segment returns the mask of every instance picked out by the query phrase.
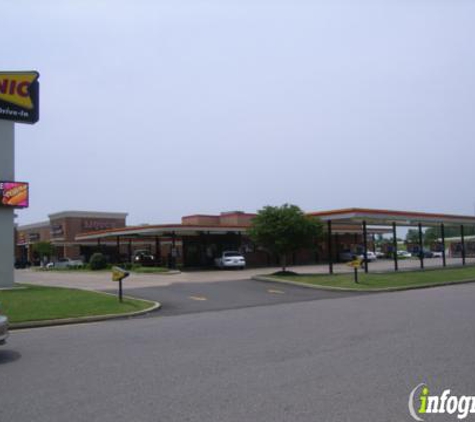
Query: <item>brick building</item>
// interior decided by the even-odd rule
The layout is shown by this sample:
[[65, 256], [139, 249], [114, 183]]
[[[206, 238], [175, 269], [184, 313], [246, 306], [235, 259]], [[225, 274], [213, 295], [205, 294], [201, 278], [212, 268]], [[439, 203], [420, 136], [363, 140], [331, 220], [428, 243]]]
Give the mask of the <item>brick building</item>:
[[80, 243], [76, 241], [76, 237], [82, 233], [116, 229], [126, 225], [127, 213], [88, 212], [82, 211], [63, 211], [65, 212], [54, 213], [49, 215], [49, 220], [38, 223], [20, 226], [16, 227], [16, 259], [34, 263], [38, 262], [39, 258], [33, 249], [33, 244], [43, 241], [51, 242], [55, 249], [53, 259], [58, 259], [63, 257], [78, 258], [85, 258], [85, 253], [92, 245], [85, 242]]

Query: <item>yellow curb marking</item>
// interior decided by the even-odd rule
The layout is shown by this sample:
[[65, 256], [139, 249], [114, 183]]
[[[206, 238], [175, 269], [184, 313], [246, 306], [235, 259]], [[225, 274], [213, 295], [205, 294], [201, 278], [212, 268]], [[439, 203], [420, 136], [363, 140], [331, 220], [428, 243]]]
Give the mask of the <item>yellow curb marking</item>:
[[280, 290], [269, 289], [268, 291], [267, 289], [268, 293], [277, 294], [285, 294], [285, 292]]
[[189, 299], [199, 301], [206, 301], [207, 299], [206, 297], [202, 296], [189, 296]]

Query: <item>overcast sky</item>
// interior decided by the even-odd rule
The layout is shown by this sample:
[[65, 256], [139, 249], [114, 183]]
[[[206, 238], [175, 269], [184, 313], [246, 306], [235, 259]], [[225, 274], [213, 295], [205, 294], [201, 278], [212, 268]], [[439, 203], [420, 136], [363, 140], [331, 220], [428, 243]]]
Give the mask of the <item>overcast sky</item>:
[[16, 124], [16, 179], [31, 182], [30, 209], [18, 211], [20, 225], [47, 219], [49, 213], [70, 210], [128, 211], [128, 224], [179, 222], [181, 215], [236, 210], [253, 212], [266, 205], [295, 204], [308, 211], [350, 207], [364, 207], [473, 214], [475, 198], [475, 1], [380, 0], [376, 1], [230, 0], [121, 1], [117, 0], [1, 0], [2, 26], [0, 69], [40, 71], [40, 120], [35, 126]]

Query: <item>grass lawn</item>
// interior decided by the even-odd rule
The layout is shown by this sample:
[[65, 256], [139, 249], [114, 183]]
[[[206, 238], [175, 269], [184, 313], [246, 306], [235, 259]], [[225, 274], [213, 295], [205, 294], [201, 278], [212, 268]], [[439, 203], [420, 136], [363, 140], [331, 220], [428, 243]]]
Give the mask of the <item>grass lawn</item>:
[[116, 297], [100, 293], [73, 289], [24, 285], [25, 289], [0, 290], [0, 302], [3, 313], [8, 316], [11, 323], [56, 319], [125, 313], [143, 310], [151, 306], [153, 302], [125, 298], [121, 304]]
[[404, 271], [380, 274], [374, 273], [365, 274], [361, 269], [358, 274], [359, 284], [355, 284], [353, 273], [328, 275], [329, 274], [301, 275], [272, 275], [273, 278], [307, 284], [328, 287], [336, 287], [363, 290], [403, 287], [435, 285], [447, 282], [453, 282], [469, 280], [475, 280], [475, 266], [445, 269], [430, 269], [423, 271]]

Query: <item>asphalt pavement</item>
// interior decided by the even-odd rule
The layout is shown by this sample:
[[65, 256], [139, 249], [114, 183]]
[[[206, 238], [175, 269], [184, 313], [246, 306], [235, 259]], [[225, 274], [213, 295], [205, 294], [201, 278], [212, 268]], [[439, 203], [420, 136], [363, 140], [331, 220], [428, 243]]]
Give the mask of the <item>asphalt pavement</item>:
[[[333, 299], [364, 294], [375, 294], [373, 293], [347, 292], [327, 291], [284, 284], [244, 279], [242, 280], [221, 282], [183, 283], [152, 287], [127, 289], [126, 293], [131, 296], [160, 302], [161, 306], [160, 310], [150, 313], [145, 316], [168, 316], [181, 314], [244, 308], [256, 306], [266, 306], [285, 303], [329, 299]], [[117, 290], [106, 290], [113, 293]]]
[[[140, 318], [70, 326], [43, 328], [13, 332], [7, 345], [0, 348], [0, 421], [11, 422], [204, 422], [315, 422], [399, 422], [412, 420], [408, 411], [409, 393], [421, 382], [427, 383], [432, 394], [441, 394], [444, 389], [450, 389], [452, 394], [475, 396], [473, 370], [475, 366], [475, 285], [468, 284], [412, 291], [363, 295], [179, 315], [162, 318]], [[457, 421], [456, 415], [425, 415], [425, 421]]]

